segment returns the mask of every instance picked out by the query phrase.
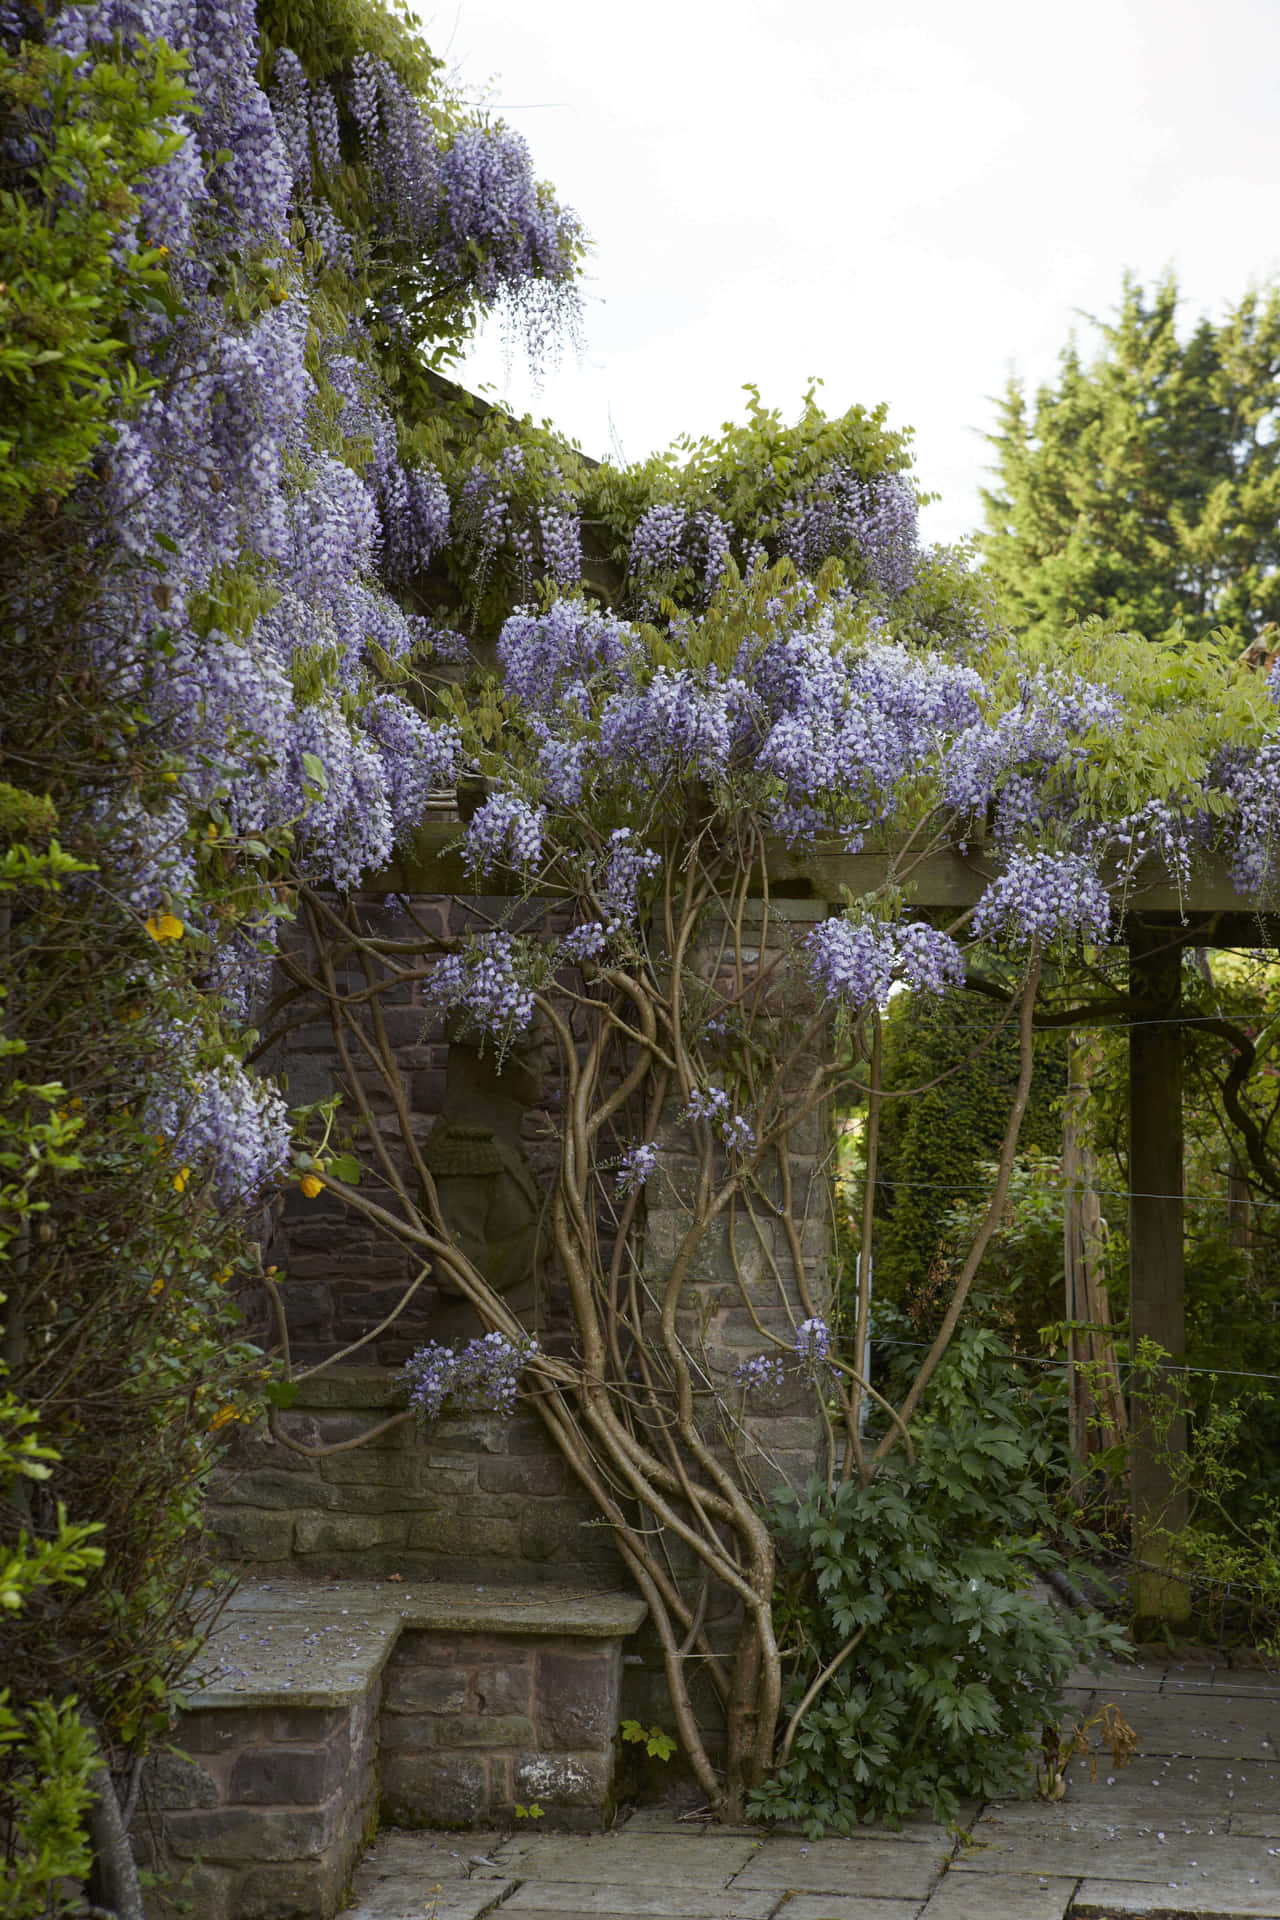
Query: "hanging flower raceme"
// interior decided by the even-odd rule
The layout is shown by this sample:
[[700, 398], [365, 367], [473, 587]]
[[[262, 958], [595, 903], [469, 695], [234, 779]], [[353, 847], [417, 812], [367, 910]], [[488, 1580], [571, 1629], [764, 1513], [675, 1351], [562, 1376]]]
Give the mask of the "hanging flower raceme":
[[532, 1337], [514, 1341], [495, 1331], [467, 1342], [460, 1350], [432, 1342], [413, 1353], [399, 1376], [409, 1388], [409, 1404], [425, 1419], [437, 1419], [448, 1405], [452, 1411], [491, 1412], [507, 1418], [514, 1414], [519, 1374], [538, 1353], [538, 1342]]
[[1111, 902], [1106, 888], [1086, 857], [1073, 853], [1016, 854], [1011, 856], [1004, 871], [990, 884], [975, 910], [972, 926], [975, 934], [1000, 940], [1011, 946], [1046, 945], [1059, 938], [1079, 937], [1096, 944], [1106, 944], [1111, 938]]
[[599, 677], [610, 676], [622, 666], [635, 639], [632, 629], [581, 603], [562, 598], [540, 616], [521, 612], [504, 623], [497, 645], [498, 660], [506, 686], [533, 713], [551, 718], [567, 702], [582, 706], [588, 703], [589, 692]]
[[504, 792], [489, 796], [473, 815], [464, 838], [463, 855], [469, 870], [477, 874], [502, 866], [520, 870], [536, 866], [541, 854], [545, 814], [543, 809], [532, 807], [518, 795]]
[[251, 1078], [237, 1063], [229, 1061], [219, 1067], [195, 1073], [184, 1091], [157, 1092], [148, 1105], [147, 1129], [165, 1137], [175, 1165], [191, 1170], [210, 1178], [216, 1203], [227, 1209], [250, 1207], [257, 1202], [289, 1163], [290, 1131], [285, 1102], [273, 1084]]
[[445, 956], [434, 968], [428, 984], [431, 999], [442, 1013], [456, 1010], [482, 1031], [503, 1039], [530, 1026], [535, 1012], [534, 992], [522, 976], [516, 944], [506, 932], [497, 930], [473, 937], [460, 951]]
[[900, 924], [859, 921], [838, 917], [826, 920], [813, 930], [805, 943], [810, 977], [826, 996], [855, 1010], [873, 1004], [883, 1010], [895, 984], [934, 994], [965, 982], [964, 959], [951, 937], [923, 922]]

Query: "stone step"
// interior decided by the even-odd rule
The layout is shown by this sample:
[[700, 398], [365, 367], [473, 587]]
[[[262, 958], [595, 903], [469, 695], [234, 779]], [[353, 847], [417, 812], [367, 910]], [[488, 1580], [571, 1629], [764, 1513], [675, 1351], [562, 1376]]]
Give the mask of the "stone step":
[[514, 1823], [517, 1806], [538, 1804], [541, 1826], [598, 1831], [611, 1815], [623, 1642], [641, 1626], [647, 1608], [634, 1594], [536, 1586], [498, 1589], [461, 1583], [279, 1581], [244, 1583], [230, 1603], [194, 1671], [170, 1752], [151, 1764], [148, 1783], [149, 1827], [139, 1847], [195, 1920], [331, 1920], [363, 1844], [379, 1819], [410, 1828]]

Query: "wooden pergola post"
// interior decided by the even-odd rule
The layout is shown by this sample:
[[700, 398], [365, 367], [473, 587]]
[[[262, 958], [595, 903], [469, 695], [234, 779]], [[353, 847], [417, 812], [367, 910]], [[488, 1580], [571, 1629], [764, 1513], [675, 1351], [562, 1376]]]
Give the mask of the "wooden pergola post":
[[[1144, 1335], [1158, 1343], [1177, 1367], [1185, 1362], [1183, 1193], [1182, 1040], [1179, 1024], [1182, 940], [1177, 932], [1157, 929], [1133, 915], [1129, 927], [1130, 985], [1133, 1024], [1130, 1029], [1130, 1339], [1132, 1356]], [[1190, 1589], [1177, 1573], [1178, 1537], [1186, 1527], [1188, 1506], [1185, 1484], [1176, 1485], [1175, 1463], [1186, 1457], [1187, 1430], [1181, 1374], [1167, 1367], [1151, 1376], [1147, 1392], [1133, 1391], [1131, 1410], [1131, 1509], [1135, 1566], [1132, 1600], [1137, 1618], [1177, 1623], [1190, 1615]]]

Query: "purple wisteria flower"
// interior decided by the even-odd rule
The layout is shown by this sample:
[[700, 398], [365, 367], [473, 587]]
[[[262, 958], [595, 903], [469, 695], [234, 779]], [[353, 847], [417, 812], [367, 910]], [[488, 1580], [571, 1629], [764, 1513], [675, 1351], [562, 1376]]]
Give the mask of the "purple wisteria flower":
[[454, 1411], [493, 1412], [509, 1418], [515, 1411], [519, 1375], [538, 1352], [538, 1342], [530, 1336], [515, 1342], [495, 1331], [472, 1340], [459, 1349], [432, 1342], [418, 1350], [409, 1359], [398, 1377], [409, 1386], [409, 1404], [425, 1419], [438, 1419], [447, 1402]]
[[798, 1326], [795, 1337], [794, 1346], [797, 1357], [811, 1369], [827, 1359], [831, 1344], [831, 1330], [822, 1318], [814, 1316], [806, 1319]]
[[950, 937], [925, 923], [891, 924], [832, 917], [813, 929], [805, 943], [811, 977], [828, 998], [844, 1001], [856, 1009], [873, 1003], [883, 1011], [896, 982], [918, 991], [940, 994], [947, 986], [964, 984], [965, 971], [962, 953]]
[[862, 478], [846, 460], [834, 461], [783, 508], [778, 547], [803, 571], [814, 573], [831, 556], [859, 555], [875, 585], [890, 599], [904, 593], [914, 577], [918, 557], [917, 508], [914, 492], [904, 476], [894, 473]]
[[432, 998], [441, 1011], [458, 1010], [482, 1031], [502, 1038], [529, 1027], [536, 1007], [533, 990], [520, 977], [516, 945], [511, 936], [499, 929], [474, 937], [461, 951], [445, 956], [432, 971], [429, 987]]
[[942, 789], [946, 803], [959, 811], [983, 815], [1005, 780], [1012, 775], [1030, 776], [1034, 791], [1025, 778], [1010, 798], [1007, 821], [1001, 823], [1006, 842], [1017, 831], [1048, 817], [1035, 797], [1051, 771], [1060, 774], [1088, 762], [1091, 735], [1114, 733], [1124, 720], [1123, 708], [1111, 690], [1078, 676], [1041, 670], [1023, 679], [1016, 702], [993, 721], [976, 717], [947, 748]]
[[1268, 733], [1254, 752], [1236, 750], [1220, 756], [1215, 771], [1216, 782], [1235, 802], [1235, 813], [1226, 824], [1226, 841], [1234, 884], [1243, 893], [1257, 897], [1271, 892], [1280, 877], [1280, 731]]
[[288, 1164], [291, 1138], [287, 1109], [279, 1091], [271, 1083], [254, 1079], [235, 1062], [228, 1061], [219, 1068], [195, 1073], [184, 1093], [159, 1092], [148, 1105], [148, 1129], [165, 1136], [175, 1165], [191, 1167], [211, 1175], [213, 1196], [220, 1207], [228, 1210], [253, 1206]]
[[753, 676], [754, 693], [767, 705], [769, 721], [757, 755], [761, 770], [777, 776], [796, 825], [803, 818], [798, 809], [857, 803], [877, 817], [889, 808], [901, 781], [933, 768], [949, 737], [976, 720], [981, 682], [976, 670], [878, 641], [857, 650], [840, 639], [828, 613], [812, 629], [769, 645]]
[[733, 1112], [728, 1094], [722, 1087], [694, 1089], [681, 1116], [686, 1122], [705, 1121], [717, 1131], [731, 1153], [744, 1158], [754, 1151], [756, 1140], [755, 1131], [747, 1119]]
[[687, 567], [700, 583], [699, 597], [705, 604], [723, 580], [730, 558], [730, 531], [724, 521], [708, 510], [692, 512], [670, 502], [658, 503], [642, 514], [633, 531], [627, 568], [643, 609], [652, 608], [665, 582]]
[[626, 1151], [616, 1177], [616, 1185], [620, 1194], [628, 1194], [642, 1188], [655, 1170], [658, 1162], [658, 1146], [656, 1142], [640, 1143]]
[[785, 1386], [785, 1368], [781, 1357], [758, 1355], [739, 1364], [734, 1371], [734, 1379], [740, 1383], [748, 1394], [766, 1394], [779, 1391]]
[[599, 886], [599, 898], [606, 917], [606, 931], [612, 935], [623, 927], [634, 923], [638, 915], [638, 889], [644, 879], [660, 870], [662, 864], [661, 857], [656, 851], [636, 846], [633, 829], [623, 827], [612, 830], [608, 841], [602, 882]]
[[568, 692], [623, 664], [634, 637], [629, 627], [572, 600], [558, 600], [543, 614], [520, 613], [507, 620], [498, 639], [498, 659], [507, 688], [534, 712], [552, 717]]
[[586, 960], [599, 958], [605, 950], [608, 942], [608, 933], [600, 921], [589, 921], [571, 929], [561, 940], [561, 954], [568, 961], [580, 963]]
[[463, 848], [465, 862], [472, 872], [477, 873], [501, 866], [524, 870], [536, 865], [541, 855], [545, 814], [543, 809], [533, 807], [519, 796], [508, 792], [500, 792], [489, 796], [477, 810], [468, 825]]
[[1107, 891], [1088, 859], [1077, 853], [1047, 853], [1011, 855], [1004, 872], [989, 885], [978, 904], [972, 924], [975, 934], [998, 938], [1012, 946], [1024, 946], [1034, 941], [1041, 945], [1078, 934], [1087, 941], [1104, 945], [1111, 939], [1111, 902]]

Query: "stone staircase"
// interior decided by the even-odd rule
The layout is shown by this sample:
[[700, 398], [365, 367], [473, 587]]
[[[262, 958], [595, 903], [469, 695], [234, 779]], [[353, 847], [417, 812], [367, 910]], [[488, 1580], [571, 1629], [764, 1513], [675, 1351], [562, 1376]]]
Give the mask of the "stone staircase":
[[194, 1920], [331, 1920], [379, 1820], [410, 1828], [510, 1825], [519, 1806], [538, 1804], [542, 1826], [582, 1831], [603, 1828], [612, 1811], [623, 1645], [642, 1625], [646, 1606], [630, 1592], [386, 1579], [305, 1581], [281, 1577], [242, 1584], [203, 1653], [168, 1752], [151, 1763], [138, 1849], [160, 1883], [150, 1910]]

